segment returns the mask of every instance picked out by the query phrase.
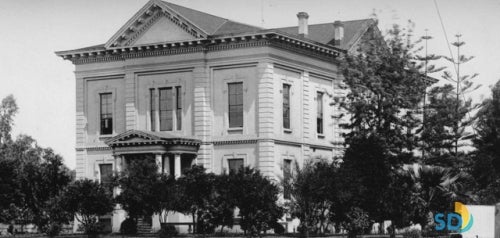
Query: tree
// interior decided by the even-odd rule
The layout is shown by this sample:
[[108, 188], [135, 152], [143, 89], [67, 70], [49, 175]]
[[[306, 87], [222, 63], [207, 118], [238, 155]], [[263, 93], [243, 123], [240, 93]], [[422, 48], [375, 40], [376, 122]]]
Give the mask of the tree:
[[214, 186], [214, 191], [212, 194], [211, 203], [209, 209], [208, 208], [211, 218], [207, 221], [215, 226], [215, 227], [220, 226], [220, 232], [223, 232], [224, 227], [232, 228], [234, 223], [234, 214], [236, 201], [231, 189], [231, 183], [230, 176], [226, 174], [216, 175]]
[[469, 202], [471, 197], [465, 188], [470, 181], [470, 177], [467, 173], [454, 171], [453, 169], [432, 165], [413, 164], [404, 167], [397, 173], [411, 180], [412, 187], [407, 189], [415, 196], [411, 199], [412, 215], [411, 220], [415, 223], [419, 223], [424, 231], [432, 221], [432, 214], [449, 210], [450, 204], [455, 201]]
[[[432, 54], [428, 52], [428, 41], [434, 37], [428, 35], [426, 29], [426, 34], [420, 38], [417, 42], [425, 42], [424, 46], [421, 47], [416, 50], [416, 61], [420, 63], [421, 68], [420, 71], [422, 75], [426, 78], [426, 87], [423, 92], [422, 103], [422, 122], [418, 129], [415, 131], [417, 134], [426, 129], [427, 124], [427, 113], [428, 109], [427, 102], [428, 104], [427, 95], [427, 87], [435, 83], [434, 80], [429, 77], [429, 74], [434, 74], [441, 71], [445, 69], [445, 67], [436, 67], [434, 62], [442, 58], [442, 56]], [[422, 158], [426, 157], [426, 152], [427, 147], [423, 143], [422, 137], [420, 140], [421, 145], [420, 148], [422, 154]], [[424, 49], [424, 55], [419, 55], [422, 49]]]
[[158, 202], [154, 204], [158, 206], [154, 208], [155, 213], [159, 214], [159, 220], [160, 224], [167, 222], [168, 215], [172, 212], [178, 211], [181, 197], [180, 188], [174, 177], [175, 176], [162, 174], [152, 189], [156, 192], [153, 193], [157, 195]]
[[[359, 54], [346, 56], [342, 64], [342, 69], [344, 81], [350, 90], [346, 100], [340, 104], [349, 113], [350, 121], [347, 127], [350, 131], [346, 136], [347, 149], [340, 167], [341, 180], [350, 185], [339, 194], [339, 204], [334, 217], [338, 221], [344, 221], [349, 220], [348, 214], [353, 213], [358, 207], [361, 211], [354, 214], [367, 214], [372, 222], [380, 222], [391, 219], [393, 226], [408, 226], [412, 213], [406, 211], [413, 195], [403, 188], [411, 187], [411, 181], [398, 174], [398, 170], [405, 164], [418, 160], [413, 154], [413, 150], [418, 147], [419, 134], [417, 132], [421, 124], [421, 118], [419, 114], [421, 103], [425, 97], [425, 90], [428, 85], [428, 79], [424, 72], [440, 70], [433, 67], [429, 69], [428, 61], [436, 58], [427, 56], [422, 58], [414, 53], [418, 51], [411, 39], [411, 27], [406, 33], [399, 26], [395, 26], [384, 40], [376, 30], [372, 30], [363, 38]], [[420, 60], [424, 60], [424, 64], [416, 64]], [[347, 206], [342, 207], [340, 202], [345, 202]]]
[[453, 94], [454, 89], [452, 85], [446, 84], [447, 85], [434, 87], [428, 92], [429, 104], [427, 108], [425, 126], [422, 132], [423, 147], [429, 154], [429, 158], [440, 157], [447, 153], [452, 153], [454, 149], [454, 137], [452, 129], [457, 119], [460, 120], [465, 116], [463, 109], [458, 118], [456, 118], [457, 114], [455, 113], [455, 109], [457, 101]]
[[121, 188], [121, 193], [115, 198], [117, 203], [121, 204], [122, 208], [126, 211], [128, 215], [137, 225], [138, 218], [149, 218], [156, 212], [159, 206], [158, 203], [159, 201], [154, 187], [159, 179], [158, 168], [152, 156], [148, 155], [140, 155], [144, 157], [138, 157], [130, 158], [127, 167], [124, 172], [115, 178], [115, 184]]
[[370, 225], [369, 217], [367, 213], [361, 209], [357, 207], [352, 207], [348, 212], [346, 215], [346, 219], [343, 223], [344, 228], [347, 230], [349, 238], [356, 238], [358, 234], [363, 234]]
[[473, 176], [476, 180], [477, 186], [476, 192], [478, 193], [480, 201], [487, 204], [495, 204], [500, 198], [500, 112], [500, 80], [492, 88], [492, 97], [483, 101], [481, 108], [476, 116], [477, 120], [476, 128], [477, 136], [473, 141], [474, 145], [477, 150], [474, 154], [474, 161], [472, 171]]
[[340, 102], [340, 106], [346, 110], [350, 118], [350, 122], [346, 127], [351, 130], [346, 135], [346, 143], [349, 144], [351, 139], [361, 135], [365, 137], [375, 134], [385, 141], [386, 148], [392, 153], [400, 153], [405, 149], [415, 148], [415, 134], [406, 132], [420, 122], [418, 117], [414, 113], [422, 99], [422, 93], [426, 86], [425, 80], [422, 76], [417, 65], [413, 63], [414, 55], [412, 55], [413, 47], [408, 36], [398, 26], [394, 26], [385, 41], [373, 26], [363, 38], [358, 54], [353, 55], [349, 54], [344, 57], [341, 65], [345, 84], [350, 88], [345, 101]]
[[284, 187], [290, 191], [290, 201], [287, 205], [292, 216], [298, 218], [301, 223], [301, 230], [305, 232], [305, 236], [308, 237], [310, 232], [317, 233], [324, 232], [330, 217], [329, 213], [335, 210], [331, 196], [337, 189], [335, 185], [335, 181], [337, 177], [337, 168], [332, 164], [322, 161], [316, 163], [308, 162], [301, 168], [296, 163], [294, 173], [290, 181], [285, 181]]
[[236, 203], [236, 207], [239, 208], [239, 215], [241, 218], [240, 225], [247, 235], [248, 234], [254, 236], [260, 235], [264, 231], [268, 230], [276, 226], [279, 219], [284, 215], [284, 209], [277, 204], [279, 194], [279, 190], [278, 186], [260, 174], [260, 171], [247, 167], [246, 167], [236, 172], [237, 173], [231, 172], [229, 176], [231, 180], [231, 186]]
[[192, 215], [194, 230], [193, 228], [193, 233], [202, 233], [204, 234], [211, 231], [215, 228], [208, 220], [210, 219], [209, 207], [212, 203], [213, 192], [214, 190], [215, 175], [211, 173], [205, 173], [205, 170], [202, 166], [194, 165], [189, 169], [185, 170], [183, 175], [177, 181], [181, 189], [181, 199], [182, 203], [178, 206], [186, 213]]
[[393, 207], [392, 200], [387, 200], [385, 194], [392, 193], [390, 185], [393, 181], [394, 173], [393, 164], [396, 157], [390, 155], [385, 144], [385, 140], [376, 135], [371, 135], [366, 138], [360, 137], [352, 140], [344, 155], [344, 161], [340, 168], [340, 174], [339, 178], [345, 186], [341, 186], [342, 193], [339, 202], [336, 207], [337, 217], [337, 221], [345, 221], [348, 213], [353, 211], [354, 208], [358, 208], [369, 215], [370, 219], [376, 222], [382, 222], [385, 220], [392, 220], [391, 216]]
[[10, 133], [12, 129], [14, 116], [16, 115], [18, 111], [18, 107], [14, 97], [12, 96], [14, 95], [9, 95], [3, 99], [0, 105], [0, 145], [8, 143], [11, 139], [11, 135]]
[[3, 99], [0, 105], [0, 222], [8, 222], [13, 219], [17, 218], [17, 208], [20, 204], [21, 196], [16, 178], [17, 174], [15, 170], [17, 166], [16, 161], [11, 158], [7, 153], [7, 147], [11, 140], [11, 131], [13, 123], [13, 119], [18, 110], [17, 105], [13, 96], [9, 95]]
[[71, 175], [69, 170], [64, 165], [61, 157], [53, 152], [52, 149], [42, 149], [41, 160], [39, 170], [36, 174], [36, 180], [27, 181], [27, 183], [31, 183], [31, 193], [26, 194], [32, 203], [28, 205], [33, 214], [35, 224], [45, 233], [51, 233], [60, 228], [62, 224], [68, 223], [72, 218], [70, 214], [59, 206], [61, 202], [61, 193], [71, 181]]
[[87, 179], [78, 180], [69, 185], [64, 193], [63, 198], [64, 209], [73, 215], [80, 222], [85, 234], [95, 235], [102, 231], [102, 227], [98, 226], [98, 216], [105, 215], [113, 211], [114, 205], [112, 196], [107, 188], [100, 184], [99, 182]]
[[2, 172], [0, 176], [0, 185], [2, 189], [0, 205], [0, 210], [1, 218], [5, 220], [5, 215], [11, 216], [8, 219], [15, 219], [23, 224], [34, 223], [40, 231], [44, 232], [50, 235], [56, 235], [60, 230], [62, 223], [67, 223], [72, 217], [58, 206], [61, 201], [61, 193], [71, 180], [72, 178], [68, 169], [64, 166], [62, 157], [58, 155], [51, 149], [39, 147], [34, 139], [26, 135], [21, 135], [17, 137], [15, 141], [12, 140], [11, 133], [14, 117], [18, 110], [17, 105], [13, 96], [10, 95], [2, 100], [0, 107], [0, 161]]
[[60, 208], [58, 205], [61, 199], [60, 194], [72, 179], [70, 172], [62, 161], [62, 157], [54, 153], [53, 149], [47, 148], [42, 148], [37, 145], [35, 140], [28, 136], [21, 135], [5, 149], [5, 155], [16, 162], [16, 174], [15, 178], [18, 185], [21, 196], [16, 204], [20, 217], [27, 222], [27, 218], [37, 226], [40, 231], [53, 235], [57, 234], [62, 224], [68, 222], [71, 218], [70, 214]]
[[456, 76], [448, 71], [444, 71], [443, 76], [444, 79], [449, 81], [455, 83], [454, 89], [455, 103], [454, 107], [455, 111], [453, 120], [454, 124], [452, 128], [453, 133], [454, 155], [458, 157], [458, 151], [460, 147], [462, 147], [464, 142], [472, 138], [473, 134], [465, 130], [473, 124], [473, 117], [465, 117], [464, 114], [468, 115], [472, 111], [478, 108], [479, 105], [473, 104], [471, 99], [465, 99], [466, 94], [471, 93], [477, 89], [482, 85], [474, 85], [473, 81], [479, 74], [465, 75], [461, 75], [460, 69], [461, 65], [468, 62], [474, 58], [473, 56], [465, 56], [460, 53], [460, 49], [466, 43], [460, 40], [461, 35], [457, 34], [456, 36], [457, 40], [451, 44], [457, 48], [457, 54], [456, 61], [453, 57], [443, 57], [453, 64], [455, 70]]
[[16, 178], [15, 163], [13, 160], [6, 159], [1, 153], [0, 155], [0, 222], [5, 223], [10, 223], [10, 221], [17, 218], [17, 206], [20, 206], [20, 203], [19, 203], [21, 196]]

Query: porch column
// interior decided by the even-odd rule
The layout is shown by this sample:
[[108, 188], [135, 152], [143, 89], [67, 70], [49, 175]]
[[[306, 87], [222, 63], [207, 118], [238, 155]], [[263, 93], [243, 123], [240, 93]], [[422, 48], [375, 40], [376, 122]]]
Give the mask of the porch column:
[[[126, 215], [120, 204], [116, 204], [115, 208], [113, 212], [112, 221], [112, 232], [119, 232], [120, 226], [122, 221], [125, 219]], [[124, 169], [125, 164], [125, 160], [123, 155], [114, 155], [115, 161], [115, 166], [114, 171], [117, 173], [121, 173]], [[121, 189], [120, 187], [116, 186], [114, 189], [114, 197], [115, 197], [120, 194], [122, 190]]]
[[170, 172], [171, 174], [170, 170], [171, 172], [170, 167], [170, 161], [171, 159], [169, 155], [166, 155], [164, 159], [164, 173], [165, 173], [170, 176], [171, 175]]
[[181, 154], [177, 153], [175, 154], [174, 155], [174, 172], [175, 178], [177, 178], [181, 176]]
[[[114, 171], [118, 174], [122, 172], [123, 172], [124, 166], [124, 160], [123, 155], [114, 155], [115, 162], [114, 164], [115, 166]], [[121, 187], [120, 189], [117, 185], [114, 189], [115, 190], [114, 195], [115, 196], [119, 195], [121, 192]]]
[[163, 169], [163, 161], [162, 154], [155, 154], [155, 160], [158, 167], [158, 173], [162, 174], [164, 172]]

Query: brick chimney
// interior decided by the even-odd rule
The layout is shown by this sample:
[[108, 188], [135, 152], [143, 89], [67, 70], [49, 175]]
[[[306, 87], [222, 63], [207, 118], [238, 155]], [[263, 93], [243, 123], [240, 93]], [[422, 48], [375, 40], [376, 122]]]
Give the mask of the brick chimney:
[[334, 39], [335, 45], [340, 45], [344, 38], [344, 24], [340, 21], [336, 21], [332, 24], [334, 25]]
[[308, 21], [309, 15], [305, 12], [300, 12], [297, 14], [298, 22], [298, 34], [302, 36], [307, 36], [308, 34]]

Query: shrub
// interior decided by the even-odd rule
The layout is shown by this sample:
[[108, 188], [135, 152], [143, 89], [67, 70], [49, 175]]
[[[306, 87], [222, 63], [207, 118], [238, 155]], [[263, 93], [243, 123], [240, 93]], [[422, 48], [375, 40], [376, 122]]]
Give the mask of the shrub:
[[402, 234], [403, 236], [403, 238], [422, 238], [421, 230], [415, 229], [411, 229], [407, 230]]
[[101, 184], [99, 182], [87, 179], [82, 180], [78, 180], [69, 185], [64, 194], [62, 205], [64, 209], [73, 215], [76, 215], [76, 219], [81, 223], [80, 227], [86, 234], [93, 235], [103, 232], [104, 224], [98, 224], [98, 217], [113, 211], [114, 206], [111, 193]]
[[43, 231], [46, 235], [50, 237], [54, 237], [60, 234], [62, 228], [60, 224], [51, 222], [45, 226], [44, 225]]
[[285, 227], [279, 223], [275, 223], [274, 228], [273, 226], [274, 232], [275, 234], [279, 234], [281, 235], [285, 233]]
[[356, 237], [356, 235], [361, 234], [364, 230], [368, 228], [370, 223], [368, 213], [361, 209], [362, 208], [354, 207], [348, 212], [347, 216], [347, 220], [345, 223], [345, 228], [348, 232], [348, 237]]
[[121, 224], [120, 229], [120, 233], [123, 234], [130, 235], [137, 234], [137, 225], [134, 219], [130, 218], [126, 218]]
[[279, 192], [278, 186], [273, 183], [264, 176], [257, 170], [246, 167], [235, 173], [230, 172], [231, 188], [235, 199], [235, 203], [239, 210], [239, 214], [241, 217], [240, 226], [249, 236], [257, 236], [266, 231], [273, 228], [272, 225], [276, 223], [284, 215], [284, 209], [280, 206], [277, 203]]
[[85, 234], [92, 235], [96, 235], [102, 233], [104, 228], [104, 224], [97, 222], [93, 223], [85, 224], [81, 224], [79, 228], [85, 232]]
[[162, 238], [174, 237], [174, 236], [178, 235], [178, 231], [176, 230], [175, 226], [171, 225], [163, 225], [162, 223], [162, 226], [159, 232], [159, 237]]

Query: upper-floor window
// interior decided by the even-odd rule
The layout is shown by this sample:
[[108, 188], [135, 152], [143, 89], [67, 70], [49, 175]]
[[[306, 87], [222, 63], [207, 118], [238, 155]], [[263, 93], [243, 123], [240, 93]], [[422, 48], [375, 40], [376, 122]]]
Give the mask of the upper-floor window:
[[290, 129], [290, 87], [292, 87], [288, 84], [283, 84], [283, 100], [282, 98], [283, 104], [283, 128], [288, 129]]
[[155, 131], [156, 129], [156, 104], [155, 89], [150, 89], [150, 117], [151, 131]]
[[100, 94], [100, 133], [101, 135], [105, 135], [112, 134], [113, 132], [113, 124], [112, 103], [112, 93], [104, 93]]
[[182, 126], [182, 97], [181, 88], [182, 87], [179, 86], [175, 87], [176, 91], [176, 126], [177, 130], [181, 130]]
[[230, 128], [241, 127], [243, 127], [243, 84], [242, 82], [239, 82], [235, 83], [229, 83], [228, 86], [228, 99], [229, 111], [228, 115], [229, 125]]
[[317, 126], [317, 133], [319, 134], [323, 134], [323, 108], [324, 110], [323, 103], [323, 93], [321, 92], [317, 92], [316, 100], [317, 108], [317, 114], [316, 118]]
[[173, 129], [173, 102], [174, 98], [173, 97], [173, 91], [171, 87], [169, 88], [161, 88], [159, 91], [159, 103], [160, 131], [172, 131]]
[[[155, 93], [156, 89], [150, 89], [150, 110], [151, 130], [156, 132], [157, 124], [157, 120], [159, 123], [159, 131], [167, 131], [180, 130], [182, 129], [182, 91], [180, 85], [175, 87], [170, 87], [162, 88], [158, 89], [158, 96], [159, 94], [158, 104], [156, 100]], [[158, 110], [158, 113], [155, 111]]]

